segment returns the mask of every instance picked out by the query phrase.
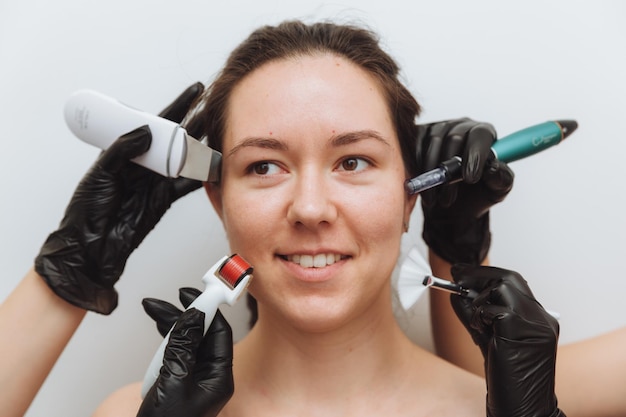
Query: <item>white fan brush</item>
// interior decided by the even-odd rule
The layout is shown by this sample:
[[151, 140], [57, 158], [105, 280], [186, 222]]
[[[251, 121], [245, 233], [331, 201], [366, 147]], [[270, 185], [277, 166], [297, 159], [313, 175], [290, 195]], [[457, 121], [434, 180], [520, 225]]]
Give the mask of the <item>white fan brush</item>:
[[[406, 311], [413, 306], [420, 298], [427, 288], [432, 287], [436, 289], [445, 291], [470, 298], [474, 298], [478, 295], [476, 291], [461, 286], [453, 282], [433, 276], [430, 266], [416, 247], [412, 247], [403, 262], [400, 268], [397, 284], [398, 296], [402, 306]], [[558, 320], [561, 316], [557, 311], [545, 310], [552, 316]]]
[[407, 310], [413, 306], [425, 292], [427, 288], [423, 283], [424, 279], [432, 274], [428, 263], [420, 253], [417, 247], [411, 247], [404, 260], [400, 268], [397, 283], [397, 289], [400, 302], [403, 308]]

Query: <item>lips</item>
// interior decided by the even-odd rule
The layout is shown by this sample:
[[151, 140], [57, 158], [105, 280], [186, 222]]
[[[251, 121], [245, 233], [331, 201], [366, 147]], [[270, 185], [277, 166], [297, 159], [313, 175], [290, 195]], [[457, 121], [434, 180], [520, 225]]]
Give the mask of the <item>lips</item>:
[[334, 253], [329, 253], [327, 254], [321, 253], [316, 255], [300, 254], [295, 254], [282, 257], [290, 262], [297, 264], [304, 268], [322, 268], [333, 264], [343, 259], [347, 258], [347, 256]]

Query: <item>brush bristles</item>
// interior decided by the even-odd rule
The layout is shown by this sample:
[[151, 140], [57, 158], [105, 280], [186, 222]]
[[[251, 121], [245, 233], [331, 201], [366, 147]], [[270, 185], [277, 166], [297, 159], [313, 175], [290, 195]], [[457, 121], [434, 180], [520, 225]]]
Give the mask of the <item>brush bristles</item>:
[[251, 274], [253, 270], [252, 266], [245, 261], [242, 257], [236, 254], [234, 254], [225, 260], [218, 270], [218, 275], [223, 281], [226, 284], [232, 289], [236, 288], [239, 283], [247, 276]]

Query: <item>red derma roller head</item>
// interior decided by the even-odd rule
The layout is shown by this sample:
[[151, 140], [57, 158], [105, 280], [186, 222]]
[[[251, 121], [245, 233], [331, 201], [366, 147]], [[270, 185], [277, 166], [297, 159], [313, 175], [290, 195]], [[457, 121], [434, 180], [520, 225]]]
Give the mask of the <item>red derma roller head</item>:
[[253, 267], [237, 254], [234, 254], [224, 261], [218, 271], [219, 275], [230, 285], [234, 288], [240, 283], [242, 279], [253, 273]]

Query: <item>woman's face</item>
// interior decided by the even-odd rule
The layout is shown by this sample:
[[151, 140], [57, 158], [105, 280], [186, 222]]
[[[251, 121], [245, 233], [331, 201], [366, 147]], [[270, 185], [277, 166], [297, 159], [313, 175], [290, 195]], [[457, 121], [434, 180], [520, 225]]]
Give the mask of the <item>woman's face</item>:
[[223, 170], [220, 188], [209, 188], [209, 195], [224, 224], [231, 248], [254, 266], [254, 277], [249, 289], [259, 302], [260, 317], [271, 316], [271, 320], [287, 320], [297, 327], [314, 331], [331, 330], [356, 317], [362, 317], [374, 305], [386, 305], [389, 301], [389, 277], [396, 263], [404, 222], [408, 220], [416, 198], [408, 198], [403, 187], [405, 174], [399, 146], [386, 104], [376, 81], [361, 69], [345, 59], [330, 54], [269, 62], [242, 80], [231, 96], [223, 148]]

